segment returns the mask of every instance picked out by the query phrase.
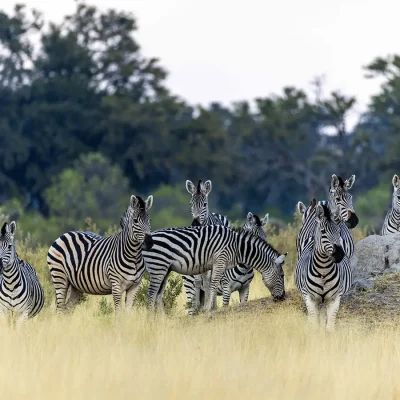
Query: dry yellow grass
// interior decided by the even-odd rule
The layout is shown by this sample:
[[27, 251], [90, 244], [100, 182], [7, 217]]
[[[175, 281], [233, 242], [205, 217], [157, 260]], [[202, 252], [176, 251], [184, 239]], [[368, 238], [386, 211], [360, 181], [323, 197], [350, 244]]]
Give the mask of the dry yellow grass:
[[57, 318], [51, 311], [28, 323], [21, 332], [3, 327], [0, 334], [2, 346], [0, 384], [4, 398], [21, 399], [115, 399], [138, 398], [167, 399], [241, 399], [245, 398], [258, 399], [345, 399], [400, 398], [400, 331], [396, 325], [370, 329], [355, 325], [340, 328], [333, 334], [311, 329], [306, 323], [304, 315], [296, 309], [283, 307], [268, 313], [261, 310], [243, 315], [232, 312], [219, 315], [211, 319], [205, 315], [192, 319], [185, 317], [164, 318], [151, 316], [142, 310], [136, 310], [124, 318], [116, 319], [110, 316], [97, 316], [93, 304], [76, 308], [74, 315]]
[[[397, 323], [367, 325], [353, 313], [342, 313], [339, 317], [338, 330], [332, 335], [308, 326], [298, 298], [293, 295], [288, 301], [267, 307], [266, 301], [253, 302], [244, 307], [233, 307], [224, 312], [190, 318], [185, 315], [182, 293], [178, 310], [171, 317], [155, 316], [142, 309], [137, 309], [119, 319], [109, 315], [99, 315], [99, 297], [94, 297], [78, 307], [72, 315], [57, 317], [54, 312], [51, 286], [48, 280], [44, 248], [34, 252], [21, 243], [20, 254], [34, 264], [48, 296], [47, 306], [37, 318], [28, 322], [20, 332], [4, 325], [0, 331], [0, 339], [2, 343], [0, 385], [3, 397], [13, 399], [124, 399], [128, 398], [167, 399], [373, 399], [400, 398], [400, 330]], [[271, 241], [280, 251], [290, 251], [286, 264], [287, 288], [293, 288], [293, 269], [296, 261], [295, 242], [290, 228], [278, 236], [272, 236]], [[257, 272], [250, 291], [250, 299], [265, 297], [267, 292]], [[238, 300], [235, 294], [233, 303]]]

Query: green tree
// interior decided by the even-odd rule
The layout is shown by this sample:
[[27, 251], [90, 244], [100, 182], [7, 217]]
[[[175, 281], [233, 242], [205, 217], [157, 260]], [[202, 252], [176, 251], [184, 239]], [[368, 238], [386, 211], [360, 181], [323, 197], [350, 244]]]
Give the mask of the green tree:
[[83, 226], [84, 221], [88, 216], [95, 221], [101, 232], [107, 230], [109, 226], [118, 222], [129, 201], [129, 190], [128, 179], [123, 174], [119, 167], [111, 164], [105, 157], [97, 153], [92, 153], [80, 157], [74, 164], [72, 168], [67, 168], [58, 176], [54, 179], [52, 184], [45, 192], [45, 198], [50, 210], [50, 216], [59, 218], [65, 222], [65, 228], [76, 229]]

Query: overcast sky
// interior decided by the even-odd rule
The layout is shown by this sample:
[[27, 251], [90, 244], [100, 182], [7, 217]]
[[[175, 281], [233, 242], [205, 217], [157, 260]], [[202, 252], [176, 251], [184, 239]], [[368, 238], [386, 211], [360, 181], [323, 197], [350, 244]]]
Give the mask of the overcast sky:
[[[218, 101], [228, 104], [233, 101], [262, 97], [274, 93], [279, 93], [283, 86], [290, 85], [310, 90], [310, 81], [317, 75], [326, 75], [326, 92], [337, 89], [348, 95], [355, 95], [358, 100], [355, 113], [350, 119], [351, 126], [365, 108], [371, 95], [379, 90], [379, 83], [365, 79], [362, 67], [377, 56], [384, 56], [390, 53], [400, 53], [398, 26], [400, 3], [393, 0], [245, 0], [89, 0], [88, 4], [94, 4], [103, 9], [111, 7], [131, 11], [136, 15], [139, 25], [138, 39], [146, 56], [158, 56], [169, 72], [168, 85], [174, 92], [192, 103], [207, 104], [212, 101]], [[19, 1], [43, 11], [47, 20], [60, 21], [64, 15], [73, 12], [75, 5], [73, 0], [21, 0]], [[2, 0], [0, 8], [10, 12], [16, 1]]]

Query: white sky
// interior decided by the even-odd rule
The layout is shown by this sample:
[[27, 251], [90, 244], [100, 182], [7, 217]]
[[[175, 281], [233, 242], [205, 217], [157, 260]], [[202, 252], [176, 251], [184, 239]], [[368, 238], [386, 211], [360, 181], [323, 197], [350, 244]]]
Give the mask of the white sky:
[[[293, 85], [310, 91], [310, 81], [317, 75], [325, 75], [325, 93], [337, 89], [348, 95], [355, 95], [358, 100], [355, 113], [349, 119], [349, 124], [353, 125], [359, 113], [365, 110], [370, 95], [378, 91], [380, 83], [365, 79], [362, 67], [375, 57], [400, 52], [398, 37], [398, 17], [400, 13], [400, 3], [393, 0], [245, 0], [89, 0], [88, 4], [93, 4], [105, 9], [110, 7], [132, 11], [138, 19], [139, 29], [137, 37], [145, 55], [159, 57], [163, 66], [169, 71], [168, 84], [172, 91], [193, 104], [207, 104], [213, 100], [228, 104], [233, 101], [248, 100], [280, 92], [283, 86]], [[44, 12], [46, 20], [60, 21], [64, 15], [73, 12], [75, 5], [73, 0], [19, 0], [25, 4]], [[15, 1], [2, 0], [0, 8], [10, 12]]]

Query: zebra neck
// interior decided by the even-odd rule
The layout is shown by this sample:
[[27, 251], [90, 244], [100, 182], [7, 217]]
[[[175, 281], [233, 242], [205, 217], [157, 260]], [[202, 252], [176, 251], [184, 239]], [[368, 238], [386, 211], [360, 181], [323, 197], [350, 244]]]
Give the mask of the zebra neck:
[[204, 208], [204, 209], [200, 219], [201, 219], [201, 225], [205, 226], [206, 225], [212, 225], [213, 222], [212, 213], [209, 212], [208, 205]]
[[399, 210], [394, 207], [392, 207], [391, 214], [391, 220], [396, 222], [398, 224], [397, 228], [399, 228], [400, 222], [400, 210]]
[[20, 268], [20, 260], [16, 255], [13, 262], [5, 267], [2, 276], [3, 274], [3, 279], [4, 285], [8, 288], [12, 289], [19, 286], [20, 284], [20, 277], [21, 273]]
[[142, 244], [134, 238], [132, 232], [126, 229], [121, 232], [121, 239], [120, 250], [123, 252], [125, 260], [131, 263], [138, 264], [142, 259]]
[[328, 272], [334, 265], [334, 263], [330, 256], [328, 256], [324, 253], [319, 253], [321, 252], [314, 251], [313, 254], [313, 264], [312, 262], [313, 270], [321, 277], [325, 276]]

